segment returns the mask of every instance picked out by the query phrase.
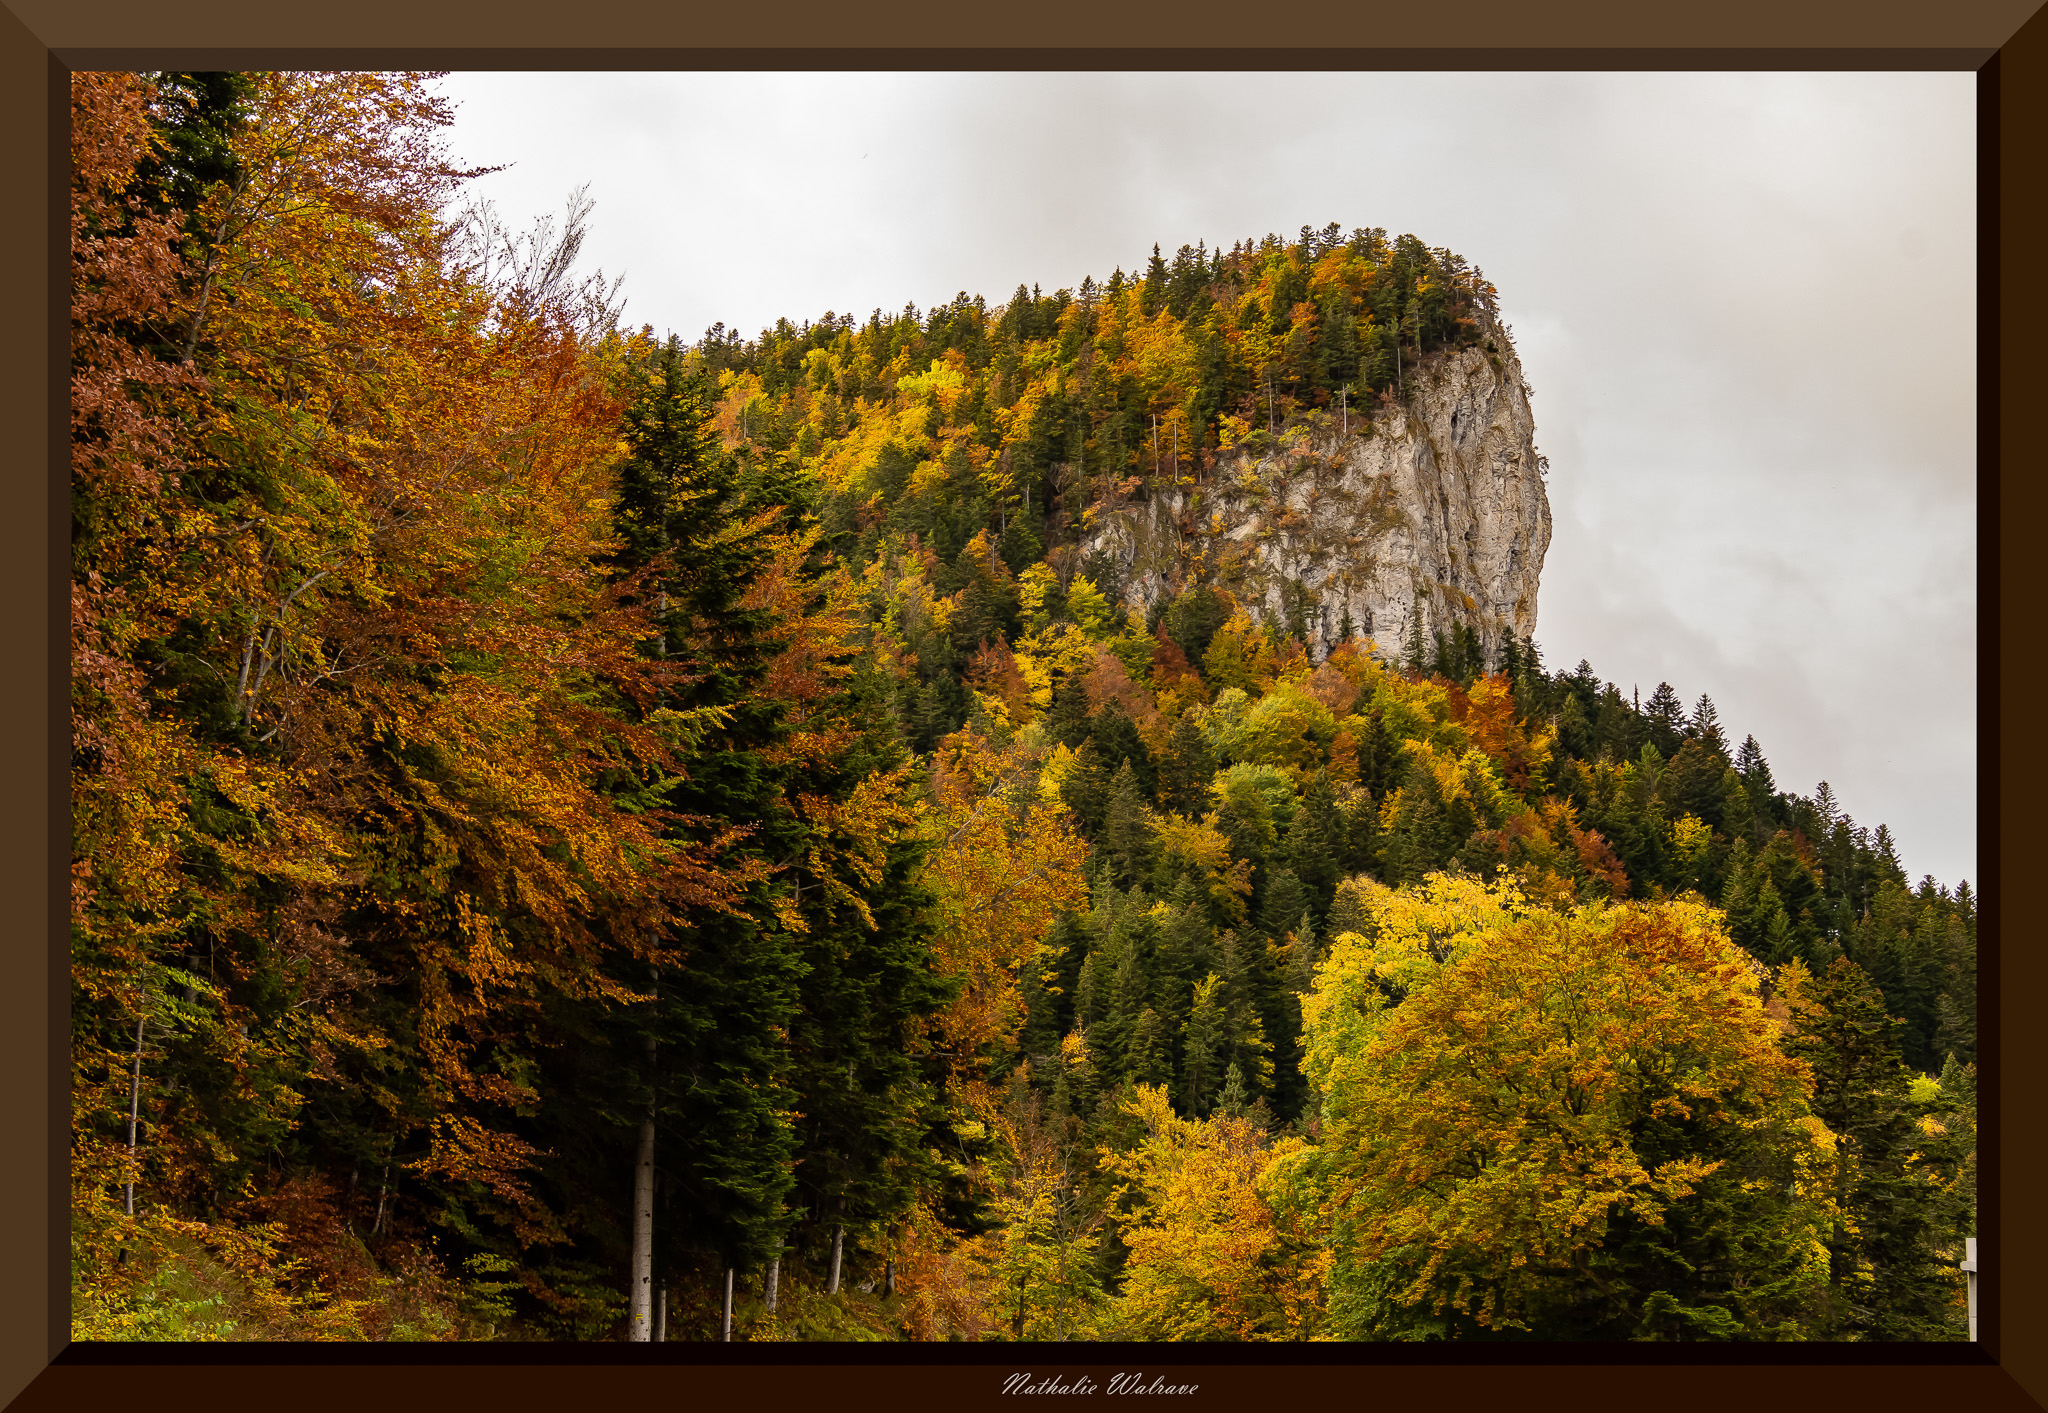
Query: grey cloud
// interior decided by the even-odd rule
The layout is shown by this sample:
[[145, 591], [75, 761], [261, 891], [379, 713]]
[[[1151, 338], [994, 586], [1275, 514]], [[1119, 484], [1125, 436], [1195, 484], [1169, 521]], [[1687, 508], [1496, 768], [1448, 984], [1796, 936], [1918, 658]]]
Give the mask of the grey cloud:
[[1212, 244], [1330, 222], [1410, 231], [1473, 259], [1499, 287], [1531, 381], [1559, 524], [1546, 568], [1538, 637], [1555, 666], [1587, 657], [1610, 679], [1713, 694], [1731, 731], [1758, 735], [1788, 789], [1828, 778], [1862, 823], [1890, 822], [1915, 873], [1974, 877], [1975, 93], [1971, 74], [1200, 74], [453, 75], [458, 157], [520, 165], [478, 184], [514, 214], [551, 209], [584, 180], [598, 203], [586, 259], [627, 276], [628, 316], [692, 337], [716, 319], [750, 334], [778, 318], [929, 304], [962, 289], [1000, 303], [1020, 281], [1054, 289], [1202, 238]]

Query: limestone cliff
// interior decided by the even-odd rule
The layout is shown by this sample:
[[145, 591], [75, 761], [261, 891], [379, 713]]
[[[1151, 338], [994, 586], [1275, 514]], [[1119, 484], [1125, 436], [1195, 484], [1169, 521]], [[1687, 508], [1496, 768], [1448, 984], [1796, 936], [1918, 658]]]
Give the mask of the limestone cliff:
[[1151, 501], [1099, 507], [1081, 550], [1104, 553], [1121, 568], [1125, 604], [1143, 605], [1205, 577], [1227, 589], [1258, 619], [1288, 624], [1320, 658], [1342, 638], [1346, 621], [1388, 656], [1399, 656], [1417, 612], [1425, 639], [1460, 622], [1475, 630], [1493, 661], [1505, 634], [1526, 638], [1536, 629], [1538, 581], [1552, 530], [1528, 389], [1506, 329], [1489, 319], [1476, 345], [1430, 357], [1410, 378], [1403, 399], [1309, 414], [1282, 428], [1255, 431]]

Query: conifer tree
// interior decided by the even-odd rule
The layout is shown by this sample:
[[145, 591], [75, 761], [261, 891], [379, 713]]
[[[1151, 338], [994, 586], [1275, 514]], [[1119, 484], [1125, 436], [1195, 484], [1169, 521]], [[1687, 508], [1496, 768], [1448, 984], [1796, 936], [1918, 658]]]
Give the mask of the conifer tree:
[[1127, 757], [1117, 768], [1105, 807], [1099, 845], [1103, 855], [1112, 863], [1117, 881], [1126, 887], [1135, 885], [1151, 875], [1155, 850], [1151, 828], [1147, 820], [1143, 794], [1130, 761]]
[[1678, 752], [1687, 722], [1686, 714], [1674, 689], [1667, 682], [1661, 682], [1641, 712], [1649, 730], [1649, 742], [1667, 759]]
[[1142, 1010], [1133, 1026], [1128, 1046], [1126, 1074], [1132, 1084], [1169, 1085], [1173, 1076], [1173, 1059], [1171, 1042], [1166, 1022], [1148, 1005]]
[[1174, 1097], [1185, 1113], [1197, 1118], [1209, 1113], [1230, 1054], [1230, 1035], [1225, 1003], [1219, 995], [1222, 979], [1212, 970], [1193, 990], [1184, 1046], [1180, 1088]]
[[1199, 818], [1208, 805], [1210, 781], [1214, 773], [1214, 762], [1205, 737], [1190, 711], [1183, 713], [1175, 725], [1159, 767], [1158, 780], [1158, 797], [1161, 808], [1191, 819]]
[[1290, 869], [1308, 892], [1317, 914], [1326, 912], [1334, 896], [1336, 886], [1341, 874], [1340, 858], [1344, 848], [1346, 830], [1325, 771], [1319, 770], [1309, 781], [1301, 803], [1285, 834], [1285, 853]]
[[1964, 1155], [1922, 1126], [1928, 1103], [1913, 1098], [1910, 1072], [1900, 1059], [1894, 1022], [1868, 978], [1851, 960], [1839, 956], [1818, 976], [1796, 969], [1784, 982], [1798, 1025], [1786, 1048], [1811, 1066], [1814, 1079], [1813, 1111], [1838, 1138], [1847, 1157], [1840, 1169], [1836, 1196], [1844, 1217], [1829, 1241], [1836, 1301], [1834, 1337], [1888, 1340], [1952, 1339], [1960, 1336], [1953, 1255], [1972, 1213], [1956, 1181]]
[[[639, 555], [656, 576], [661, 639], [654, 651], [681, 669], [673, 707], [717, 713], [684, 778], [671, 783], [662, 804], [684, 820], [757, 820], [744, 848], [753, 858], [778, 862], [798, 852], [803, 830], [783, 799], [787, 768], [771, 764], [769, 752], [790, 734], [776, 704], [756, 691], [772, 655], [780, 648], [779, 625], [743, 598], [770, 558], [765, 537], [730, 535], [727, 525], [764, 509], [747, 501], [737, 465], [718, 448], [701, 391], [684, 371], [680, 347], [673, 340], [654, 356], [641, 394], [627, 415], [617, 514], [625, 544], [620, 568], [635, 568]], [[785, 1038], [799, 1010], [798, 982], [805, 970], [797, 945], [778, 921], [774, 888], [756, 882], [743, 909], [694, 918], [685, 946], [685, 980], [665, 990], [652, 1018], [666, 1082], [657, 1084], [657, 1130], [671, 1135], [656, 1163], [666, 1178], [657, 1226], [678, 1232], [667, 1249], [715, 1255], [721, 1265], [750, 1270], [778, 1250], [797, 1139], [785, 1116], [795, 1110]]]

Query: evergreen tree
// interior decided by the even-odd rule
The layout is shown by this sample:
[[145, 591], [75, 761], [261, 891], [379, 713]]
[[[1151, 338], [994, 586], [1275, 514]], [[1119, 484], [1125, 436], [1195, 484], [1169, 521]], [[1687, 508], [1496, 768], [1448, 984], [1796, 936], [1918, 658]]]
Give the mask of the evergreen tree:
[[[652, 572], [663, 636], [653, 649], [682, 669], [671, 705], [721, 714], [662, 803], [682, 820], [758, 820], [742, 851], [767, 863], [796, 854], [803, 832], [784, 800], [788, 766], [775, 764], [773, 750], [790, 734], [777, 706], [756, 691], [770, 658], [780, 647], [779, 625], [765, 611], [744, 606], [744, 595], [769, 560], [765, 540], [728, 534], [725, 526], [760, 510], [744, 495], [738, 466], [720, 451], [700, 388], [684, 371], [680, 346], [673, 340], [656, 353], [626, 420], [616, 515], [623, 543], [618, 568]], [[785, 1039], [800, 1009], [801, 950], [777, 920], [777, 890], [764, 879], [753, 886], [743, 908], [698, 916], [686, 939], [689, 985], [666, 988], [651, 1017], [659, 1074], [654, 1083], [664, 1196], [655, 1230], [677, 1234], [665, 1244], [714, 1256], [725, 1264], [748, 1270], [778, 1250], [798, 1140], [786, 1117], [797, 1109]]]
[[1214, 772], [1214, 762], [1205, 737], [1191, 710], [1183, 713], [1175, 725], [1159, 767], [1158, 798], [1161, 808], [1190, 819], [1199, 819], [1209, 806], [1209, 785]]
[[1173, 1074], [1172, 1046], [1166, 1023], [1149, 1005], [1141, 1011], [1132, 1029], [1126, 1066], [1127, 1077], [1133, 1084], [1170, 1085]]
[[1862, 968], [1879, 991], [1884, 1006], [1901, 1025], [1899, 1040], [1904, 1058], [1914, 1069], [1930, 1073], [1938, 1068], [1944, 1053], [1936, 1048], [1939, 998], [1948, 961], [1946, 929], [1932, 910], [1923, 910], [1901, 882], [1889, 878], [1878, 886], [1871, 910], [1851, 926], [1846, 942], [1847, 955]]
[[1197, 1118], [1209, 1113], [1230, 1052], [1229, 1024], [1224, 1003], [1218, 995], [1222, 979], [1212, 971], [1193, 990], [1184, 1046], [1180, 1088], [1173, 1096], [1183, 1112]]
[[1307, 891], [1317, 914], [1327, 912], [1340, 876], [1339, 858], [1345, 841], [1345, 825], [1335, 803], [1326, 772], [1320, 770], [1309, 780], [1303, 799], [1286, 831], [1284, 854], [1293, 873]]
[[1650, 743], [1667, 759], [1677, 753], [1688, 724], [1684, 710], [1675, 691], [1668, 683], [1660, 682], [1642, 713], [1648, 727]]
[[1250, 1097], [1245, 1081], [1242, 1067], [1235, 1059], [1227, 1065], [1224, 1081], [1217, 1098], [1216, 1112], [1233, 1117], [1244, 1117], [1250, 1106]]
[[1411, 675], [1420, 676], [1425, 669], [1427, 652], [1425, 641], [1421, 606], [1418, 602], [1411, 607], [1403, 661], [1406, 671]]
[[1143, 798], [1151, 798], [1157, 786], [1157, 769], [1151, 753], [1135, 725], [1117, 701], [1107, 701], [1092, 717], [1089, 737], [1096, 756], [1105, 768], [1113, 772], [1128, 768], [1132, 771], [1137, 788]]
[[[1260, 917], [1260, 925], [1269, 937], [1283, 938], [1291, 932], [1300, 918], [1308, 911], [1311, 896], [1291, 869], [1282, 868], [1274, 871], [1269, 880]], [[1297, 811], [1297, 821], [1303, 812]]]
[[1726, 824], [1723, 774], [1727, 769], [1725, 758], [1713, 751], [1701, 737], [1695, 737], [1684, 742], [1663, 772], [1657, 787], [1657, 795], [1672, 817], [1691, 813], [1718, 831]]
[[1117, 768], [1105, 807], [1099, 845], [1102, 854], [1113, 866], [1117, 882], [1123, 887], [1133, 886], [1151, 875], [1155, 850], [1152, 831], [1147, 819], [1143, 793], [1129, 759], [1125, 759]]
[[1703, 693], [1696, 704], [1693, 715], [1685, 729], [1685, 735], [1689, 741], [1696, 741], [1707, 751], [1725, 760], [1727, 753], [1727, 745], [1719, 724], [1717, 712], [1709, 696]]
[[1910, 1072], [1900, 1060], [1895, 1023], [1866, 975], [1848, 958], [1836, 958], [1826, 970], [1792, 985], [1798, 1025], [1786, 1048], [1813, 1067], [1815, 1113], [1839, 1139], [1845, 1156], [1836, 1191], [1845, 1216], [1829, 1244], [1836, 1293], [1834, 1337], [1887, 1340], [1954, 1339], [1961, 1336], [1953, 1254], [1972, 1214], [1956, 1181], [1965, 1156], [1926, 1131], [1921, 1122], [1930, 1105], [1913, 1097]]

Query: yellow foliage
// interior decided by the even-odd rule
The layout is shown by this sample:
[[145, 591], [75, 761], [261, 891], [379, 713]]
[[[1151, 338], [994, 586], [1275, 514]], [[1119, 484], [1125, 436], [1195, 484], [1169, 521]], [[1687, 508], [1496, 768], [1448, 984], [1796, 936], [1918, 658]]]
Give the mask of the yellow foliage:
[[[1808, 1071], [1779, 1050], [1748, 959], [1726, 936], [1718, 914], [1696, 902], [1588, 907], [1567, 914], [1527, 905], [1514, 888], [1434, 878], [1417, 901], [1379, 893], [1370, 900], [1378, 937], [1339, 936], [1304, 1007], [1311, 1079], [1322, 1095], [1332, 1188], [1344, 1194], [1333, 1218], [1348, 1235], [1338, 1269], [1391, 1271], [1393, 1303], [1462, 1312], [1484, 1325], [1513, 1328], [1545, 1293], [1579, 1279], [1617, 1220], [1657, 1226], [1747, 1145], [1798, 1159], [1807, 1174], [1830, 1161], [1825, 1133], [1808, 1114]], [[1764, 1249], [1810, 1253], [1832, 1219], [1818, 1185], [1803, 1177], [1789, 1185], [1740, 1183], [1748, 1218], [1772, 1230]], [[1694, 1147], [1652, 1160], [1637, 1153], [1634, 1134], [1658, 1120], [1686, 1123]]]
[[988, 1055], [1013, 1045], [1026, 1013], [1018, 978], [1059, 913], [1086, 906], [1085, 844], [1064, 807], [1041, 798], [1032, 781], [1035, 762], [1019, 742], [1001, 750], [967, 730], [943, 740], [934, 766], [934, 805], [919, 821], [932, 846], [920, 881], [933, 892], [938, 928], [934, 943], [935, 970], [960, 984], [954, 1000], [933, 1022], [932, 1038], [947, 1067], [951, 1085], [970, 1100], [983, 1090], [982, 1066]]
[[1284, 1227], [1261, 1185], [1270, 1170], [1306, 1147], [1296, 1136], [1270, 1140], [1251, 1119], [1224, 1114], [1197, 1123], [1175, 1116], [1163, 1087], [1139, 1085], [1123, 1111], [1143, 1121], [1146, 1132], [1129, 1152], [1102, 1150], [1101, 1166], [1122, 1181], [1116, 1195], [1132, 1199], [1116, 1213], [1130, 1254], [1121, 1295], [1109, 1313], [1105, 1330], [1119, 1338], [1157, 1340], [1296, 1340], [1312, 1337], [1319, 1323], [1320, 1285], [1328, 1257]]

